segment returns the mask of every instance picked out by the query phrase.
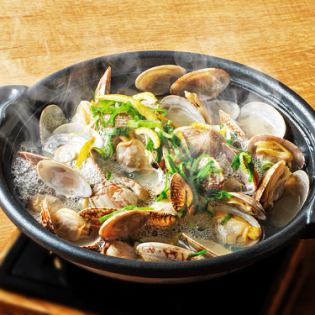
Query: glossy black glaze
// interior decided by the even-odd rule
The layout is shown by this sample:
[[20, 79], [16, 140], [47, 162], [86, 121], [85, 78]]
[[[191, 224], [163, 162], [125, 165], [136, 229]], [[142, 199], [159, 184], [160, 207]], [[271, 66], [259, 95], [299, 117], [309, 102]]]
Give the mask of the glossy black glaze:
[[[315, 221], [313, 210], [315, 199], [314, 175], [315, 165], [314, 153], [315, 143], [315, 121], [314, 112], [308, 104], [290, 89], [270, 77], [255, 70], [231, 61], [193, 53], [166, 51], [148, 51], [144, 52], [134, 52], [108, 56], [87, 61], [64, 69], [42, 80], [30, 88], [15, 86], [11, 92], [9, 87], [0, 88], [0, 155], [1, 159], [0, 174], [0, 199], [2, 207], [9, 217], [25, 234], [44, 247], [75, 263], [98, 269], [120, 274], [156, 278], [168, 278], [195, 277], [205, 275], [220, 275], [246, 266], [265, 256], [274, 252], [305, 230]], [[69, 116], [81, 99], [90, 99], [101, 75], [108, 64], [112, 67], [113, 78], [112, 83], [113, 91], [122, 91], [131, 87], [137, 74], [142, 71], [152, 66], [163, 64], [178, 64], [189, 70], [207, 67], [217, 67], [225, 69], [232, 76], [232, 81], [228, 89], [222, 94], [227, 99], [235, 96], [237, 91], [237, 101], [241, 103], [250, 97], [256, 99], [264, 100], [273, 105], [281, 112], [290, 128], [288, 136], [301, 148], [306, 157], [306, 170], [310, 177], [311, 186], [309, 196], [303, 208], [295, 218], [286, 226], [253, 247], [225, 256], [214, 259], [190, 262], [170, 263], [148, 263], [141, 261], [132, 261], [103, 256], [93, 252], [79, 248], [66, 241], [61, 240], [43, 228], [28, 214], [14, 192], [10, 172], [10, 168], [12, 157], [18, 143], [25, 138], [38, 139], [38, 115], [44, 106], [51, 103], [59, 104]]]

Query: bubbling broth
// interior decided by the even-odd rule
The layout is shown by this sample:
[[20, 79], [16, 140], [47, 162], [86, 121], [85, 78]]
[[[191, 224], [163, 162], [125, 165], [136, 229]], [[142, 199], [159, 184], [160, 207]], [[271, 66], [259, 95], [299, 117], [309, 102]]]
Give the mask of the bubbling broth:
[[[58, 105], [52, 104], [45, 107], [41, 113], [39, 121], [39, 149], [29, 142], [22, 143], [13, 161], [11, 170], [14, 185], [19, 196], [35, 219], [51, 232], [87, 250], [96, 251], [103, 255], [150, 261], [185, 261], [206, 259], [228, 254], [256, 244], [275, 229], [284, 226], [300, 210], [307, 197], [309, 186], [307, 174], [302, 170], [305, 164], [303, 154], [297, 146], [284, 138], [286, 134], [286, 124], [280, 113], [271, 105], [261, 102], [225, 98], [234, 88], [228, 73], [222, 69], [208, 68], [188, 72], [182, 67], [175, 65], [161, 65], [142, 72], [135, 80], [136, 90], [128, 88], [120, 89], [120, 94], [111, 93], [111, 67], [107, 69], [96, 87], [94, 98], [90, 101], [82, 100], [71, 117], [67, 117]], [[286, 211], [289, 204], [293, 211]]]

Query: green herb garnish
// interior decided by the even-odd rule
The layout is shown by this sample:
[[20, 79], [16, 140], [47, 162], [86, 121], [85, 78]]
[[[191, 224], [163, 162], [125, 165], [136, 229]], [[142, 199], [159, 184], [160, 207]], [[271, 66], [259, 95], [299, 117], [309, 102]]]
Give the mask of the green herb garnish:
[[212, 189], [207, 192], [208, 201], [220, 200], [228, 198], [230, 198], [233, 196], [228, 192], [223, 190], [213, 189]]
[[227, 223], [232, 217], [232, 214], [229, 213], [221, 220], [220, 224], [223, 225]]
[[190, 258], [206, 254], [207, 252], [207, 250], [205, 249], [191, 254], [189, 256]]
[[103, 216], [104, 217], [99, 218], [99, 222], [102, 223], [109, 219], [110, 218], [118, 214], [126, 211], [135, 210], [143, 211], [154, 210], [154, 208], [150, 207], [139, 207], [131, 205], [124, 207], [113, 212]]
[[[103, 126], [104, 127], [110, 126], [114, 126], [117, 115], [124, 113], [131, 117], [134, 121], [140, 120], [144, 117], [133, 107], [131, 103], [127, 102], [127, 103], [120, 102], [109, 100], [101, 100], [97, 103], [94, 103], [91, 107], [91, 111], [94, 117], [97, 117]], [[105, 115], [109, 115], [109, 118], [105, 119]]]
[[105, 177], [108, 181], [109, 180], [112, 178], [112, 172], [108, 171], [105, 173]]
[[146, 146], [146, 150], [150, 151], [151, 153], [154, 149], [154, 145], [153, 141], [149, 138], [147, 140]]
[[130, 120], [127, 122], [127, 126], [134, 129], [142, 127], [151, 128], [162, 128], [162, 124], [160, 121], [156, 120]]
[[234, 157], [231, 163], [231, 167], [235, 170], [237, 170], [240, 168], [244, 171], [248, 173], [249, 178], [249, 182], [251, 182], [253, 181], [254, 169], [254, 165], [252, 157], [249, 152], [242, 151]]

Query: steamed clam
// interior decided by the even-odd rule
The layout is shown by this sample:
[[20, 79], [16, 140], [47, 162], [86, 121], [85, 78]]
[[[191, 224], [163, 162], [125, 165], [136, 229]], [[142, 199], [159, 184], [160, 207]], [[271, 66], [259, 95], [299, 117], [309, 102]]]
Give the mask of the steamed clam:
[[[280, 113], [271, 105], [255, 101], [240, 105], [230, 99], [235, 93], [235, 86], [220, 95], [230, 82], [230, 75], [223, 69], [211, 68], [200, 69], [188, 73], [179, 65], [161, 65], [146, 70], [137, 77], [135, 87], [142, 92], [129, 89], [128, 95], [111, 94], [111, 67], [107, 68], [89, 101], [83, 100], [78, 103], [71, 118], [66, 117], [59, 105], [49, 105], [43, 109], [39, 122], [40, 149], [37, 145], [26, 146], [27, 140], [17, 153], [12, 165], [13, 182], [19, 195], [33, 215], [45, 228], [58, 236], [86, 249], [111, 257], [157, 262], [190, 261], [222, 256], [255, 244], [289, 222], [300, 210], [307, 198], [309, 190], [309, 177], [302, 169], [305, 163], [304, 155], [297, 146], [283, 137], [290, 134]], [[113, 93], [121, 93], [119, 88]]]
[[61, 163], [50, 160], [41, 160], [37, 165], [37, 171], [38, 175], [46, 185], [54, 189], [56, 193], [68, 197], [87, 197], [91, 196], [92, 192], [90, 185], [86, 182], [84, 178], [79, 175], [79, 173]]
[[146, 91], [151, 92], [156, 95], [162, 95], [168, 93], [170, 87], [173, 82], [186, 73], [185, 69], [179, 66], [175, 65], [161, 65], [163, 66], [158, 66], [148, 69], [140, 74], [136, 79], [135, 84], [137, 89], [142, 91]]
[[137, 259], [137, 255], [133, 247], [128, 244], [128, 243], [120, 241], [112, 241], [114, 242], [110, 242], [109, 246], [105, 249], [104, 254], [108, 256], [116, 257], [126, 259]]
[[66, 118], [63, 112], [59, 106], [55, 105], [47, 105], [49, 106], [45, 107], [41, 114], [39, 124], [39, 129], [41, 142], [44, 143], [46, 140], [56, 128], [65, 123], [66, 123]]
[[273, 135], [278, 137], [283, 138], [286, 132], [286, 127], [285, 122], [281, 114], [273, 107], [265, 103], [259, 102], [251, 102], [244, 105], [241, 109], [240, 114], [237, 120], [241, 128], [245, 133], [248, 139], [256, 135], [267, 134]]
[[205, 124], [205, 120], [201, 113], [193, 105], [193, 104], [183, 97], [175, 95], [171, 95], [164, 97], [161, 101], [161, 107], [167, 110], [167, 118], [171, 120], [176, 127], [186, 126], [196, 122]]
[[215, 212], [214, 219], [214, 225], [213, 229], [217, 240], [223, 244], [239, 247], [245, 246], [249, 246], [253, 245], [259, 241], [262, 235], [262, 230], [260, 225], [257, 220], [253, 217], [238, 210], [231, 208], [227, 210], [219, 210]]
[[251, 138], [248, 144], [248, 151], [253, 154], [259, 158], [275, 163], [282, 160], [288, 164], [290, 168], [294, 169], [298, 169], [303, 167], [305, 162], [304, 156], [300, 150], [296, 145], [289, 141], [272, 135], [258, 135]]
[[222, 69], [214, 68], [206, 68], [190, 72], [182, 76], [174, 82], [171, 86], [170, 90], [171, 94], [183, 96], [185, 91], [197, 93], [198, 95], [203, 96], [214, 98], [220, 94], [227, 86], [229, 84], [230, 78], [228, 73]]

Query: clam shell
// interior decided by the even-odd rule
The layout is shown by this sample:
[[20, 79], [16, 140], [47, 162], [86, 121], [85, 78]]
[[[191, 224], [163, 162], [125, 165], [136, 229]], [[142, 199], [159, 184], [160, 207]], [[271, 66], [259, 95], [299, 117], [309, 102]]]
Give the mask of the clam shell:
[[184, 96], [185, 91], [196, 93], [200, 96], [205, 96], [213, 98], [217, 96], [226, 88], [230, 81], [230, 77], [228, 73], [222, 69], [214, 68], [206, 68], [187, 73], [182, 76], [174, 82], [171, 86], [170, 90], [171, 94], [179, 95]]
[[154, 262], [173, 261], [178, 261], [199, 260], [204, 258], [200, 256], [193, 257], [191, 256], [195, 252], [177, 246], [164, 243], [154, 242], [148, 242], [146, 243], [141, 243], [136, 247], [136, 251], [141, 258], [146, 261]]
[[250, 138], [256, 135], [267, 134], [273, 135], [278, 137], [283, 138], [286, 132], [286, 125], [284, 120], [281, 114], [272, 106], [262, 102], [251, 102], [244, 105], [241, 109], [240, 114], [237, 121], [241, 128], [245, 133], [247, 138]]
[[48, 186], [54, 189], [56, 193], [67, 197], [87, 197], [91, 196], [92, 192], [90, 185], [79, 175], [79, 173], [61, 163], [51, 160], [41, 160], [37, 165], [37, 171], [38, 175], [43, 182]]
[[193, 156], [197, 156], [202, 153], [206, 153], [215, 158], [220, 154], [222, 144], [225, 143], [225, 140], [222, 135], [221, 135], [210, 126], [204, 125], [208, 127], [206, 128], [195, 126], [188, 126], [176, 128], [174, 132], [175, 134], [182, 133], [182, 134], [186, 141]]
[[39, 130], [41, 143], [44, 143], [46, 140], [57, 127], [65, 123], [66, 123], [66, 118], [63, 112], [59, 106], [53, 104], [45, 107], [41, 113], [40, 119], [39, 122]]
[[111, 68], [112, 67], [108, 66], [104, 74], [101, 78], [96, 89], [95, 94], [95, 99], [96, 101], [102, 96], [110, 93], [111, 77]]
[[220, 124], [223, 124], [227, 126], [230, 130], [234, 132], [241, 141], [244, 141], [246, 138], [246, 136], [244, 132], [240, 127], [228, 114], [221, 110], [219, 110], [219, 114]]
[[225, 255], [231, 253], [231, 250], [227, 249], [223, 245], [212, 240], [208, 240], [193, 237], [185, 233], [182, 233], [180, 237], [183, 241], [196, 251], [207, 250], [207, 252], [203, 255], [210, 257], [215, 257]]
[[161, 107], [167, 110], [167, 114], [166, 117], [173, 122], [176, 127], [188, 126], [195, 122], [205, 123], [205, 119], [195, 106], [183, 97], [175, 95], [170, 95], [163, 98], [160, 103]]
[[93, 207], [102, 208], [120, 208], [124, 207], [128, 205], [136, 205], [138, 202], [138, 198], [135, 192], [124, 186], [116, 184], [110, 183], [105, 185], [101, 183], [102, 184], [95, 185], [93, 189], [94, 195], [90, 198], [90, 202]]
[[259, 238], [255, 240], [250, 240], [249, 239], [247, 243], [240, 243], [242, 242], [235, 243], [231, 243], [232, 239], [228, 236], [228, 233], [233, 233], [237, 235], [238, 232], [239, 234], [237, 238], [243, 234], [237, 227], [229, 226], [233, 223], [232, 219], [223, 225], [222, 226], [221, 222], [216, 221], [214, 224], [214, 230], [216, 233], [217, 238], [221, 243], [230, 245], [243, 247], [244, 246], [251, 246], [257, 243], [260, 239], [262, 235], [262, 232], [261, 227], [258, 221], [252, 216], [236, 209], [231, 207], [229, 208], [219, 208], [220, 211], [223, 211], [239, 217], [243, 219], [251, 225], [252, 227], [259, 228], [260, 234]]
[[232, 206], [234, 206], [238, 209], [243, 212], [251, 215], [261, 220], [266, 220], [265, 211], [263, 207], [258, 200], [255, 199], [243, 193], [235, 192], [231, 192], [229, 193], [233, 196], [232, 197], [227, 199], [226, 203]]
[[175, 65], [162, 65], [160, 66], [153, 67], [143, 72], [136, 78], [135, 83], [136, 88], [143, 91], [151, 92], [156, 95], [162, 95], [167, 94], [172, 83], [187, 72], [185, 69], [179, 66]]
[[74, 242], [87, 237], [89, 235], [90, 231], [89, 225], [87, 225], [83, 218], [75, 211], [71, 209], [67, 208], [61, 208], [52, 215], [51, 216], [54, 228], [54, 232], [59, 236], [64, 239]]
[[256, 143], [260, 141], [272, 141], [278, 143], [284, 147], [291, 153], [293, 158], [292, 161], [289, 161], [292, 165], [293, 170], [302, 168], [303, 167], [305, 163], [305, 159], [303, 154], [297, 146], [291, 142], [285, 139], [280, 138], [272, 135], [256, 135], [250, 139], [247, 145], [247, 149], [251, 154], [256, 155]]
[[103, 216], [104, 216], [113, 212], [118, 209], [112, 208], [87, 208], [78, 212], [79, 215], [94, 228], [98, 228], [100, 227], [102, 223], [100, 223], [99, 219]]
[[276, 202], [274, 206], [270, 212], [270, 220], [273, 225], [277, 227], [282, 227], [289, 223], [297, 214], [300, 210], [304, 204], [307, 198], [309, 191], [309, 178], [307, 174], [303, 170], [298, 170], [291, 174], [291, 175], [287, 180], [284, 185], [284, 190], [282, 195], [280, 199]]
[[121, 164], [128, 168], [132, 170], [137, 170], [146, 169], [150, 168], [150, 163], [146, 154], [144, 145], [140, 140], [136, 139], [130, 139], [132, 140], [121, 142], [116, 146], [116, 158], [119, 164]]
[[47, 157], [37, 154], [29, 152], [23, 151], [18, 151], [16, 155], [28, 161], [34, 166], [36, 166], [38, 162], [42, 160], [47, 159]]
[[137, 259], [137, 255], [134, 248], [125, 242], [119, 241], [114, 241], [110, 243], [105, 252], [105, 255], [115, 257], [126, 259]]
[[146, 223], [150, 215], [149, 211], [130, 210], [128, 211], [122, 212], [115, 215], [110, 218], [103, 223], [99, 230], [99, 234], [103, 239], [108, 240], [125, 239], [131, 236]]
[[192, 190], [182, 177], [182, 176], [177, 173], [175, 173], [172, 177], [170, 183], [170, 199], [172, 204], [175, 211], [178, 212], [182, 211], [186, 209], [190, 212], [192, 211], [193, 198], [193, 194]]
[[287, 179], [290, 176], [290, 172], [286, 166], [285, 161], [281, 160], [274, 165], [265, 173], [263, 178], [255, 194], [254, 198], [262, 203], [265, 209], [272, 207], [274, 202], [279, 199], [283, 191], [284, 186], [283, 185]]

